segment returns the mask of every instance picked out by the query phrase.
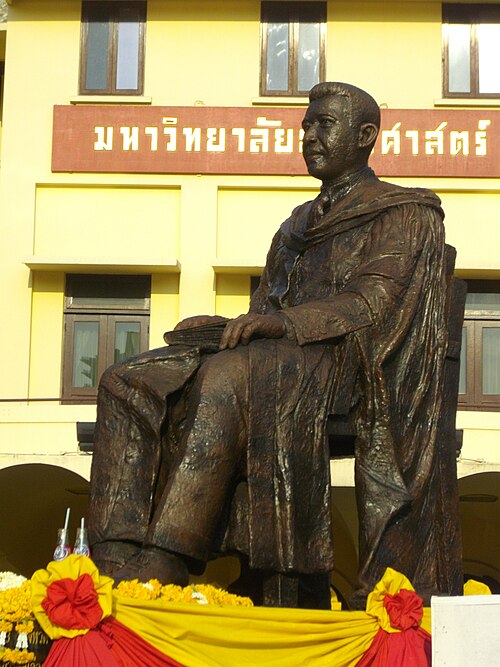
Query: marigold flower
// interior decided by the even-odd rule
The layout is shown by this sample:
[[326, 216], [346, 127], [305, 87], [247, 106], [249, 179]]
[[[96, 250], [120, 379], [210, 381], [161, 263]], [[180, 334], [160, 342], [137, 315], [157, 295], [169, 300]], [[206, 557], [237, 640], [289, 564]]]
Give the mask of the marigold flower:
[[5, 663], [17, 664], [22, 665], [27, 664], [34, 661], [36, 656], [33, 652], [25, 651], [21, 651], [14, 649], [10, 649], [6, 648], [0, 656], [1, 661]]
[[183, 588], [174, 584], [161, 585], [157, 580], [152, 580], [144, 584], [135, 579], [130, 581], [121, 581], [114, 590], [115, 594], [119, 597], [147, 600], [161, 599], [167, 602], [182, 602], [223, 606], [254, 606], [249, 598], [242, 597], [228, 593], [222, 589], [212, 585], [205, 584], [189, 585]]

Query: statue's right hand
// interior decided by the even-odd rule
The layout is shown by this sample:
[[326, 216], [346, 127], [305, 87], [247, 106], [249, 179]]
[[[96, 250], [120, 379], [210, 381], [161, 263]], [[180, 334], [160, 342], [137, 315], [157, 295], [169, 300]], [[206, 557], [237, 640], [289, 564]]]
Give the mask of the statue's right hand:
[[194, 327], [201, 326], [206, 324], [219, 322], [222, 321], [226, 321], [226, 318], [220, 316], [202, 315], [195, 316], [189, 317], [181, 321], [175, 326], [174, 331], [193, 328]]

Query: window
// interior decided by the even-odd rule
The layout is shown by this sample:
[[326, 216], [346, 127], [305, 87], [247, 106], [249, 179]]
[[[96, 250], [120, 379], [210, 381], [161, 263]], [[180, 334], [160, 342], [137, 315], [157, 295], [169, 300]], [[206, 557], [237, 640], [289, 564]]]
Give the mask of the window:
[[500, 97], [500, 69], [498, 65], [500, 61], [500, 4], [443, 4], [443, 57], [444, 69], [443, 84], [445, 97]]
[[278, 2], [269, 1], [261, 3], [261, 74], [260, 95], [305, 96], [314, 85], [325, 78], [325, 46], [326, 2]]
[[81, 57], [80, 62], [80, 94], [143, 94], [144, 44], [146, 8], [146, 2], [86, 0], [82, 3]]
[[459, 394], [459, 409], [500, 410], [500, 281], [491, 281], [469, 280], [462, 340]]
[[150, 297], [150, 276], [108, 276], [72, 274], [67, 276], [66, 287], [64, 324], [63, 399], [67, 402], [91, 401], [96, 399], [99, 379], [106, 368], [110, 365], [146, 350], [148, 345]]

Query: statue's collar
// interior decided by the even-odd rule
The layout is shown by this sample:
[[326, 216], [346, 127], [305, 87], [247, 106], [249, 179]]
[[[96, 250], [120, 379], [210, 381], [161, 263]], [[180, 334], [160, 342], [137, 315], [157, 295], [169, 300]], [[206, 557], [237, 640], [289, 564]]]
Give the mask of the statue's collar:
[[[393, 207], [409, 204], [425, 205], [434, 209], [440, 217], [444, 217], [438, 197], [429, 190], [418, 188], [406, 188], [381, 181], [375, 175], [371, 169], [367, 167], [352, 175], [344, 182], [337, 181], [334, 185], [336, 193], [345, 192], [338, 200], [329, 203], [322, 201], [319, 196], [311, 202], [307, 202], [293, 211], [290, 218], [285, 221], [280, 228], [282, 241], [288, 249], [298, 253], [327, 238], [365, 224], [384, 211]], [[319, 207], [325, 204], [325, 210], [321, 211]]]
[[323, 199], [324, 202], [327, 197], [331, 205], [348, 195], [356, 185], [366, 178], [374, 177], [374, 173], [372, 169], [366, 165], [360, 169], [338, 180], [323, 182], [320, 191], [319, 197]]

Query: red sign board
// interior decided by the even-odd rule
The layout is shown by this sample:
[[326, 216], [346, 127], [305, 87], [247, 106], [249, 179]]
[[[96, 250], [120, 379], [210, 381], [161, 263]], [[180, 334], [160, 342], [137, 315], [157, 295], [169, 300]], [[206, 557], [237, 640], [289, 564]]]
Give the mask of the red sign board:
[[[54, 107], [52, 172], [200, 174], [300, 175], [307, 174], [302, 157], [302, 121], [304, 108], [210, 107], [162, 107], [82, 105]], [[500, 177], [500, 110], [439, 110], [383, 109], [381, 131], [370, 162], [377, 173], [382, 176], [481, 177]]]

